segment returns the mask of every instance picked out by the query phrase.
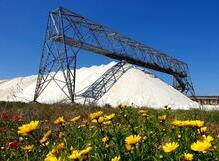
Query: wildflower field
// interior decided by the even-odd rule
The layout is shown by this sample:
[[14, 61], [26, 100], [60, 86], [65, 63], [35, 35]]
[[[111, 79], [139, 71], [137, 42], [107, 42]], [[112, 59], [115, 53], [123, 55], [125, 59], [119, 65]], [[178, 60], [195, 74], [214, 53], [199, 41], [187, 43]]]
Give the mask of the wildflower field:
[[141, 161], [157, 161], [161, 160], [168, 161], [214, 161], [219, 160], [219, 111], [213, 111], [191, 110], [186, 111], [182, 110], [172, 110], [168, 107], [158, 110], [143, 108], [137, 108], [121, 105], [116, 108], [112, 108], [109, 106], [100, 107], [92, 106], [85, 106], [76, 104], [72, 105], [62, 105], [58, 104], [50, 105], [0, 102], [0, 161], [59, 161]]

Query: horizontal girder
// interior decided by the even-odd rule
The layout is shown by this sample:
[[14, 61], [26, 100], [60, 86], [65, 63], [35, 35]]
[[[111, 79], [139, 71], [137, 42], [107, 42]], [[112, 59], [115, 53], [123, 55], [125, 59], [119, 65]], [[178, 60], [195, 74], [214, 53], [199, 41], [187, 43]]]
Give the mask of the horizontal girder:
[[[55, 27], [55, 32], [51, 33], [50, 36], [51, 39], [56, 41], [63, 42], [71, 46], [77, 47], [85, 50], [94, 52], [114, 59], [127, 61], [129, 63], [148, 68], [175, 76], [180, 77], [187, 77], [187, 65], [183, 62], [173, 58], [154, 49], [150, 47], [125, 36], [99, 24], [97, 24], [86, 18], [80, 15], [63, 8], [59, 8], [51, 12], [50, 16]], [[66, 20], [63, 26], [65, 31], [65, 35], [61, 34], [60, 20], [62, 19]]]
[[[89, 51], [97, 53], [111, 58], [116, 59], [121, 61], [124, 60], [129, 63], [132, 64], [148, 68], [158, 71], [166, 73], [172, 75], [176, 75], [180, 77], [186, 77], [186, 73], [180, 70], [175, 70], [166, 64], [166, 66], [163, 64], [162, 66], [156, 62], [154, 61], [145, 61], [143, 60], [139, 57], [133, 57], [133, 55], [127, 55], [119, 53], [115, 53], [111, 51], [89, 44], [85, 43], [87, 42], [82, 42], [78, 40], [75, 40], [71, 38], [67, 37], [65, 37], [65, 43], [68, 45], [76, 47]], [[50, 38], [54, 41], [63, 42], [63, 36], [58, 36], [52, 35], [54, 36]], [[159, 59], [163, 59], [161, 58], [156, 58]], [[159, 61], [162, 62], [162, 60]]]

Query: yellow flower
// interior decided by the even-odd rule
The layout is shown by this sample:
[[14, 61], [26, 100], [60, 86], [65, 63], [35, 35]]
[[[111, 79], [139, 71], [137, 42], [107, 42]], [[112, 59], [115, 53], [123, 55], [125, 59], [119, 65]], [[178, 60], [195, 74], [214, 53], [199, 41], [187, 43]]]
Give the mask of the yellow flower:
[[32, 121], [28, 124], [25, 124], [19, 127], [18, 128], [18, 134], [21, 134], [22, 136], [26, 136], [31, 132], [37, 129], [39, 125], [39, 121]]
[[173, 120], [171, 124], [175, 126], [184, 126], [183, 121], [178, 120], [174, 120], [174, 122]]
[[97, 123], [97, 121], [98, 120], [94, 119], [90, 122], [95, 123]]
[[77, 116], [71, 119], [71, 122], [75, 123], [76, 122], [80, 119], [81, 116], [79, 116], [81, 115]]
[[96, 119], [97, 119], [104, 113], [101, 111], [97, 111], [99, 112], [91, 113], [89, 116], [91, 120]]
[[194, 143], [192, 143], [191, 148], [193, 151], [203, 152], [204, 153], [212, 146], [211, 143], [205, 140], [206, 141], [198, 141]]
[[178, 148], [179, 144], [174, 142], [170, 143], [167, 143], [162, 147], [164, 151], [164, 152], [168, 153], [174, 151]]
[[204, 134], [202, 137], [203, 137], [203, 141], [205, 141], [210, 142], [214, 140], [214, 138], [212, 136], [208, 135], [207, 138]]
[[139, 142], [140, 142], [141, 138], [141, 136], [137, 135], [131, 135], [125, 138], [125, 143], [129, 145], [135, 144]]
[[172, 123], [172, 125], [180, 127], [185, 126], [199, 127], [199, 128], [203, 126], [204, 125], [204, 121], [198, 120], [187, 120], [183, 121], [179, 120], [176, 120], [172, 121], [171, 125]]
[[70, 159], [75, 160], [80, 160], [82, 157], [84, 160], [84, 156], [85, 158], [92, 149], [91, 145], [90, 147], [89, 145], [88, 147], [82, 150], [73, 150], [71, 155], [67, 157]]
[[52, 132], [51, 130], [48, 130], [44, 135], [40, 141], [41, 144], [43, 144], [49, 140], [47, 139], [51, 136]]
[[43, 137], [46, 137], [47, 138], [51, 136], [52, 132], [51, 130], [48, 130]]
[[104, 125], [108, 125], [112, 124], [112, 121], [104, 121], [103, 123]]
[[112, 122], [111, 123], [112, 118], [116, 117], [115, 116], [115, 114], [114, 113], [109, 115], [104, 116], [100, 116], [102, 115], [102, 111], [101, 111], [94, 113], [90, 114], [90, 118], [92, 119], [91, 122], [96, 123], [107, 125], [111, 124]]
[[57, 153], [58, 153], [64, 149], [64, 143], [62, 143], [64, 142], [60, 143], [54, 147], [56, 148], [53, 150]]
[[121, 157], [119, 156], [117, 156], [111, 159], [113, 160], [110, 161], [120, 161]]
[[184, 153], [183, 158], [185, 161], [192, 161], [193, 159], [193, 154], [189, 153]]
[[45, 159], [44, 161], [57, 161], [59, 160], [55, 157], [57, 156], [52, 155], [48, 155]]
[[200, 132], [204, 133], [205, 132], [207, 131], [207, 127], [205, 126], [206, 127], [202, 127], [200, 128]]
[[115, 116], [114, 112], [113, 114], [112, 114], [105, 116], [105, 121], [107, 121], [112, 120]]
[[193, 120], [191, 121], [190, 122], [191, 126], [202, 127], [204, 125], [204, 121], [198, 120]]
[[79, 150], [73, 150], [71, 155], [67, 157], [70, 159], [76, 160], [77, 158], [79, 160], [81, 157], [79, 153]]
[[98, 123], [103, 123], [105, 120], [106, 119], [102, 116], [100, 116], [98, 120]]
[[47, 155], [47, 157], [52, 156], [57, 156], [59, 152], [63, 150], [64, 148], [64, 143], [60, 143], [58, 144], [54, 147], [55, 148], [51, 150], [53, 151], [50, 151]]
[[54, 124], [61, 124], [65, 123], [64, 117], [62, 116], [63, 117], [58, 117], [54, 122]]
[[147, 110], [142, 109], [138, 111], [140, 114], [148, 113], [148, 110]]
[[167, 117], [166, 115], [161, 115], [163, 116], [159, 116], [160, 121], [165, 121]]
[[102, 142], [105, 144], [109, 139], [107, 136], [103, 138], [102, 137]]
[[26, 152], [31, 152], [33, 150], [34, 146], [35, 145], [28, 145], [24, 147], [23, 146], [23, 150]]
[[79, 152], [80, 155], [85, 155], [89, 153], [92, 149], [92, 147], [90, 146], [84, 149]]

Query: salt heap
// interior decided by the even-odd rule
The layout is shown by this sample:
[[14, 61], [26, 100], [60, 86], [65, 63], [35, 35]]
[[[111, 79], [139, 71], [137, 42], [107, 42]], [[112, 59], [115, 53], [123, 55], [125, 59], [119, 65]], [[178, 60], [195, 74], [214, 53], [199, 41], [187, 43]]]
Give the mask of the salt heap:
[[[110, 104], [110, 105], [115, 107], [119, 104], [134, 105], [138, 107], [162, 108], [167, 105], [171, 106], [174, 109], [180, 109], [199, 108], [199, 105], [191, 100], [187, 97], [172, 87], [150, 73], [145, 72], [138, 68], [132, 66], [127, 72], [123, 74], [121, 78], [112, 86], [108, 92], [103, 95], [103, 97], [98, 100], [97, 104], [100, 105]], [[33, 100], [37, 77], [35, 74], [34, 76], [22, 77], [12, 79], [8, 80], [0, 80], [0, 101], [19, 101], [28, 102]], [[94, 66], [87, 68], [83, 68], [77, 69], [76, 74], [76, 94], [80, 94], [82, 92], [93, 83], [108, 69], [113, 66], [117, 62], [112, 62], [106, 65]], [[65, 101], [67, 97], [63, 94], [57, 85], [53, 82], [48, 86], [38, 99], [39, 102], [46, 103], [54, 103], [61, 102]], [[60, 72], [55, 76], [59, 79], [63, 79], [62, 73]], [[75, 101], [79, 103], [84, 103], [84, 98], [79, 98]], [[130, 64], [126, 64], [130, 66]]]

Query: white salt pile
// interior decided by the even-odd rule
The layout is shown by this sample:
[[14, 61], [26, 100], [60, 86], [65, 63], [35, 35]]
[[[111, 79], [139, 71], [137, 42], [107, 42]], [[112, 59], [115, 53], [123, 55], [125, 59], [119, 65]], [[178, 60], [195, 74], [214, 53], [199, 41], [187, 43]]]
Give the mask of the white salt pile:
[[[140, 69], [135, 67], [131, 67], [127, 72], [123, 74], [121, 78], [113, 85], [111, 89], [100, 98], [97, 103], [99, 105], [109, 104], [113, 106], [117, 106], [119, 104], [133, 105], [141, 107], [143, 106], [153, 108], [162, 108], [167, 105], [171, 106], [174, 109], [180, 109], [199, 108], [198, 104], [194, 102], [172, 87], [153, 75], [145, 72]], [[34, 76], [14, 78], [14, 79], [0, 81], [0, 101], [20, 101], [27, 102], [33, 100], [37, 77], [35, 74]], [[80, 91], [83, 91], [96, 80], [108, 69], [113, 66], [117, 62], [112, 62], [106, 65], [97, 66], [93, 66], [88, 68], [83, 68], [77, 69], [76, 74], [76, 92], [78, 95]], [[57, 85], [53, 81], [40, 96], [38, 99], [39, 102], [46, 103], [54, 103], [66, 100], [67, 97], [63, 94]], [[62, 73], [60, 72], [55, 76], [59, 79], [63, 79]], [[76, 100], [76, 102], [84, 103], [84, 98], [80, 98]]]

